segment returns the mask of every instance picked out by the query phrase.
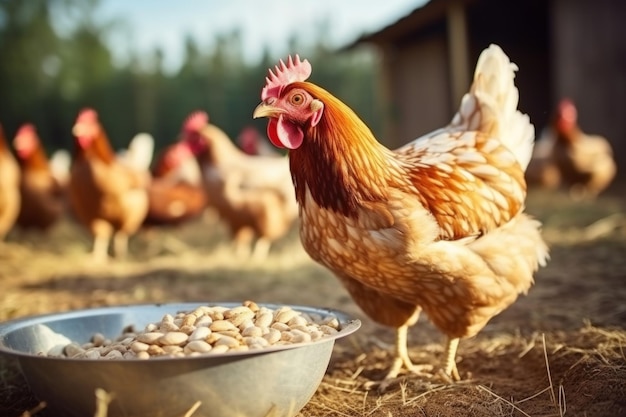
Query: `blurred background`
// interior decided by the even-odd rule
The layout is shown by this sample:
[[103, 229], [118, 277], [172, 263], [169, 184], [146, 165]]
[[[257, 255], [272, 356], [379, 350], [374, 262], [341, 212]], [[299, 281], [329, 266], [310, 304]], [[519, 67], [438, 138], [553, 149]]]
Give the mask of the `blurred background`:
[[[376, 115], [378, 107], [375, 79], [379, 68], [375, 51], [366, 48], [339, 54], [335, 50], [365, 31], [372, 30], [414, 8], [416, 0], [393, 0], [382, 3], [373, 1], [321, 1], [293, 2], [286, 0], [267, 2], [231, 1], [227, 2], [146, 0], [129, 2], [121, 0], [1, 0], [0, 6], [0, 120], [9, 139], [23, 122], [34, 122], [48, 151], [72, 147], [71, 127], [79, 110], [87, 105], [97, 109], [115, 149], [123, 148], [137, 131], [149, 131], [155, 138], [157, 150], [174, 139], [188, 113], [195, 109], [203, 109], [233, 138], [245, 124], [252, 124], [252, 111], [259, 100], [267, 69], [289, 53], [297, 52], [315, 63], [314, 78], [350, 103], [377, 128]], [[264, 122], [259, 120], [259, 126], [264, 130]]]
[[115, 149], [125, 146], [135, 133], [146, 130], [155, 137], [157, 151], [174, 138], [185, 116], [194, 109], [202, 109], [233, 138], [248, 124], [264, 130], [263, 121], [253, 121], [250, 114], [258, 101], [265, 74], [277, 59], [296, 52], [313, 62], [312, 80], [322, 85], [353, 107], [383, 141], [396, 146], [446, 123], [471, 80], [471, 72], [480, 51], [490, 43], [499, 43], [520, 69], [517, 81], [521, 91], [520, 109], [529, 113], [538, 131], [546, 126], [559, 99], [570, 96], [578, 105], [580, 124], [585, 130], [606, 135], [615, 148], [618, 165], [626, 162], [626, 120], [623, 116], [623, 105], [626, 101], [626, 42], [620, 26], [626, 17], [626, 4], [618, 0], [528, 0], [509, 6], [495, 0], [470, 0], [304, 1], [274, 0], [268, 3], [237, 0], [227, 2], [146, 0], [129, 2], [121, 0], [1, 0], [0, 5], [0, 120], [9, 138], [23, 122], [35, 123], [48, 151], [71, 147], [70, 127], [80, 107], [91, 106], [98, 110]]

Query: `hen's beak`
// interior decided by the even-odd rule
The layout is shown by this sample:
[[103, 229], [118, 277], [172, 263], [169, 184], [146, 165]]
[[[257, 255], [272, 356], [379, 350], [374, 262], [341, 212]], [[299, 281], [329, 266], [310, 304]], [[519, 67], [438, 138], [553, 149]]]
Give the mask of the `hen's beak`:
[[255, 109], [253, 113], [253, 119], [264, 117], [278, 117], [284, 111], [281, 109], [273, 106], [265, 103], [266, 102], [261, 102]]

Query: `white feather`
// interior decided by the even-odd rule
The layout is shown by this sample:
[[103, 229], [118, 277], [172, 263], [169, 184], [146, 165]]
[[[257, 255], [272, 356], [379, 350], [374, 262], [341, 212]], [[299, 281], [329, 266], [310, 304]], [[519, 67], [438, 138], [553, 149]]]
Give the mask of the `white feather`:
[[522, 113], [517, 109], [519, 98], [519, 93], [514, 83], [515, 73], [518, 69], [517, 65], [511, 62], [508, 57], [499, 46], [492, 44], [482, 52], [478, 60], [474, 76], [474, 82], [469, 94], [473, 94], [477, 99], [483, 114], [492, 111], [497, 123], [497, 131], [493, 134], [516, 155], [517, 160], [524, 170], [527, 167], [532, 155], [535, 131], [528, 115]]
[[49, 160], [49, 164], [52, 174], [61, 184], [65, 184], [68, 180], [70, 167], [71, 163], [71, 157], [68, 151], [63, 149], [59, 149], [52, 154]]
[[152, 161], [154, 150], [154, 139], [150, 134], [141, 132], [134, 136], [132, 140], [131, 140], [127, 149], [118, 153], [118, 160], [119, 160], [126, 165], [138, 171], [147, 171], [149, 168]]

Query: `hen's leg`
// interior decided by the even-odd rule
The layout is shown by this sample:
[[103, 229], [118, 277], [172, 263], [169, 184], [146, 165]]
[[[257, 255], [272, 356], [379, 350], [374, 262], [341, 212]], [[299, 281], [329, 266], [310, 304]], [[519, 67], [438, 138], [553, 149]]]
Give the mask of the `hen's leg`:
[[397, 329], [396, 333], [395, 350], [395, 357], [391, 367], [384, 379], [386, 380], [396, 378], [402, 369], [403, 367], [410, 371], [414, 366], [408, 354], [408, 325], [403, 325]]
[[101, 219], [94, 219], [90, 226], [90, 229], [94, 237], [92, 253], [94, 261], [100, 263], [108, 261], [108, 249], [113, 231], [112, 226], [107, 222]]
[[249, 228], [245, 227], [236, 231], [235, 234], [233, 244], [234, 242], [234, 252], [237, 257], [245, 258], [249, 258], [251, 255], [251, 249], [252, 241], [254, 237], [254, 232]]
[[94, 237], [92, 252], [92, 255], [94, 262], [101, 263], [108, 261], [108, 257], [109, 235], [97, 234]]
[[269, 253], [271, 242], [267, 238], [261, 237], [255, 242], [252, 252], [252, 258], [256, 260], [262, 260], [266, 259]]
[[457, 368], [455, 359], [458, 346], [459, 342], [459, 338], [448, 338], [445, 351], [446, 353], [444, 366], [443, 371], [446, 377], [449, 377], [456, 381], [460, 381], [460, 376]]
[[425, 371], [432, 370], [432, 365], [414, 365], [411, 360], [408, 354], [408, 329], [418, 321], [421, 309], [417, 308], [409, 320], [403, 325], [398, 328], [396, 332], [395, 351], [395, 356], [394, 361], [384, 380], [395, 379], [403, 368], [413, 373], [421, 374]]
[[113, 242], [114, 246], [114, 253], [116, 258], [122, 259], [126, 257], [128, 252], [128, 235], [121, 231], [115, 233]]

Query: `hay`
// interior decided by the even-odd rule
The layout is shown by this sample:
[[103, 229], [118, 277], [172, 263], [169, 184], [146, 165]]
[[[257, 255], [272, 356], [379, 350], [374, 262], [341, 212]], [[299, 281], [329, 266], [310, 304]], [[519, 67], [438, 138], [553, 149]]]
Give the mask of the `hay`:
[[[389, 393], [380, 394], [362, 389], [368, 379], [365, 375], [379, 376], [381, 361], [390, 363], [389, 353], [373, 348], [372, 354], [351, 359], [348, 352], [341, 352], [342, 357], [329, 371], [316, 395], [301, 413], [301, 417], [326, 416], [359, 416], [378, 415], [399, 417], [424, 415], [429, 416], [556, 416], [584, 415], [591, 408], [594, 416], [614, 416], [626, 411], [626, 406], [621, 400], [626, 397], [626, 361], [623, 350], [626, 334], [625, 330], [599, 328], [587, 324], [579, 329], [567, 332], [556, 332], [526, 337], [504, 335], [493, 338], [480, 337], [465, 342], [459, 352], [463, 359], [459, 365], [460, 369], [471, 367], [472, 374], [459, 383], [443, 384], [407, 375], [398, 382], [398, 387]], [[421, 351], [442, 352], [437, 346], [425, 345], [411, 350], [411, 357], [417, 357]], [[611, 387], [607, 386], [601, 377], [608, 377]], [[433, 364], [441, 358], [432, 357]], [[358, 374], [350, 373], [356, 369]]]
[[[263, 302], [298, 304], [337, 308], [364, 321], [361, 331], [337, 342], [329, 368], [316, 394], [297, 417], [354, 416], [398, 417], [433, 416], [533, 416], [588, 416], [611, 417], [626, 415], [626, 318], [624, 274], [626, 267], [626, 229], [623, 225], [624, 200], [607, 198], [594, 202], [573, 203], [558, 194], [531, 196], [528, 211], [544, 221], [544, 231], [552, 250], [549, 265], [538, 272], [534, 288], [491, 322], [477, 337], [461, 341], [457, 359], [462, 381], [452, 384], [433, 378], [405, 375], [384, 393], [364, 389], [366, 382], [384, 377], [391, 360], [393, 331], [374, 324], [360, 311], [330, 272], [310, 261], [299, 244], [296, 230], [275, 248], [266, 262], [241, 262], [234, 259], [222, 229], [200, 221], [175, 229], [145, 230], [131, 241], [131, 259], [104, 266], [93, 266], [86, 254], [90, 244], [82, 231], [69, 221], [62, 222], [44, 238], [14, 232], [0, 250], [2, 292], [0, 296], [0, 321], [27, 315], [109, 305], [187, 301], [233, 301], [251, 298]], [[0, 416], [61, 417], [34, 398], [15, 364], [0, 358]], [[439, 365], [443, 354], [443, 337], [424, 319], [410, 330], [410, 354], [415, 363]], [[191, 408], [187, 414], [192, 417], [198, 408]]]

